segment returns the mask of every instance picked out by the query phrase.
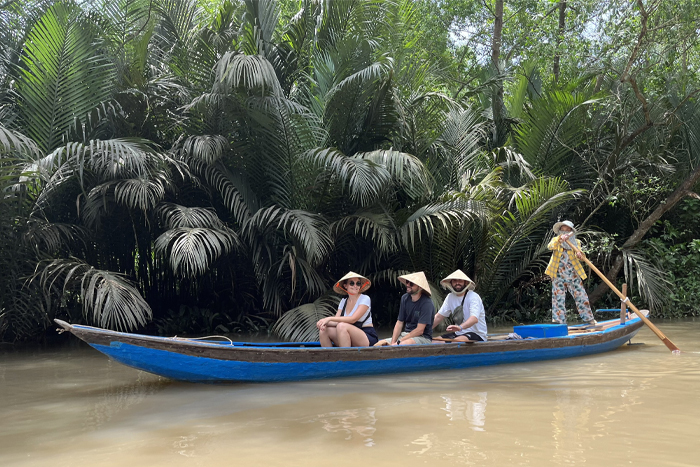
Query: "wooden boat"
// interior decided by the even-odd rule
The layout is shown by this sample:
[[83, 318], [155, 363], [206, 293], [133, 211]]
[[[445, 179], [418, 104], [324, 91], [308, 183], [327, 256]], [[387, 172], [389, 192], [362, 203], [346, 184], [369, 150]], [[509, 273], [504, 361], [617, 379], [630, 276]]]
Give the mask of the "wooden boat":
[[111, 358], [125, 365], [175, 380], [195, 382], [272, 382], [450, 369], [575, 357], [611, 351], [633, 338], [643, 324], [641, 318], [632, 318], [621, 324], [619, 319], [601, 322], [596, 327], [572, 326], [566, 336], [507, 340], [490, 338], [488, 342], [453, 342], [442, 345], [427, 345], [342, 348], [321, 348], [318, 342], [256, 343], [221, 341], [206, 341], [174, 337], [168, 338], [118, 332], [55, 320], [61, 327], [60, 331], [68, 331]]

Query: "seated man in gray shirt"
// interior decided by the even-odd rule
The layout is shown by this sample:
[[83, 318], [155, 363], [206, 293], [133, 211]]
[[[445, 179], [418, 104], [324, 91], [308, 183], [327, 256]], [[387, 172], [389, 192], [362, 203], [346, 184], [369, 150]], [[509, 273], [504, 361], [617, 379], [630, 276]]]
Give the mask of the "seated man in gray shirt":
[[433, 316], [436, 310], [430, 298], [431, 292], [427, 279], [423, 271], [398, 277], [400, 281], [406, 286], [406, 292], [401, 299], [398, 319], [394, 328], [391, 338], [380, 341], [376, 345], [396, 345], [431, 344], [432, 340]]

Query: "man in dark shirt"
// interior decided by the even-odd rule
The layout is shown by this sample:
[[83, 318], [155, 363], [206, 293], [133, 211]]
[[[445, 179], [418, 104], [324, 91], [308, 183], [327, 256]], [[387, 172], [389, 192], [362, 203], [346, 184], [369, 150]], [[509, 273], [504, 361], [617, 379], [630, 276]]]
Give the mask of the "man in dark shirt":
[[432, 331], [435, 309], [430, 297], [431, 293], [427, 279], [423, 271], [398, 277], [400, 281], [406, 286], [406, 292], [401, 299], [398, 319], [394, 328], [391, 339], [387, 339], [388, 343], [392, 345], [432, 344]]

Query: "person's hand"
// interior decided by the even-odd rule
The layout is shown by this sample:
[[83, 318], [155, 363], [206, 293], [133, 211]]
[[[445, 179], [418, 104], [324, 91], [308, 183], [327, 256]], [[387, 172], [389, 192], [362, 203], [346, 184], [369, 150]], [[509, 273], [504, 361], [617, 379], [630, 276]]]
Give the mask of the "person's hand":
[[390, 344], [391, 346], [395, 346], [399, 345], [399, 341], [395, 341], [397, 342], [391, 342]]
[[461, 326], [455, 325], [451, 325], [446, 328], [446, 331], [451, 332], [455, 332], [462, 331], [462, 330]]
[[561, 234], [559, 237], [559, 241], [560, 243], [564, 243], [570, 238], [571, 234], [572, 233], [564, 233], [566, 234]]
[[575, 254], [578, 259], [584, 259], [584, 255], [580, 250], [575, 253]]
[[317, 328], [322, 331], [323, 330], [325, 329], [329, 320], [329, 318], [323, 318], [316, 323]]

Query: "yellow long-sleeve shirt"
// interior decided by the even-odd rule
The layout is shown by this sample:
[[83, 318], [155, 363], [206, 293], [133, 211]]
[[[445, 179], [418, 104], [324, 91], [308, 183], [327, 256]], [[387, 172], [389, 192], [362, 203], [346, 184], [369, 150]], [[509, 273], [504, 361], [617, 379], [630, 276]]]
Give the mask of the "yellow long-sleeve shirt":
[[[562, 245], [559, 241], [559, 236], [555, 236], [549, 243], [547, 248], [553, 252], [546, 270], [546, 274], [552, 278], [556, 278], [559, 265], [564, 249]], [[581, 279], [586, 280], [587, 276], [582, 265], [572, 250], [568, 250], [569, 257], [575, 270]], [[576, 242], [579, 249], [581, 248], [581, 243], [577, 238]]]

